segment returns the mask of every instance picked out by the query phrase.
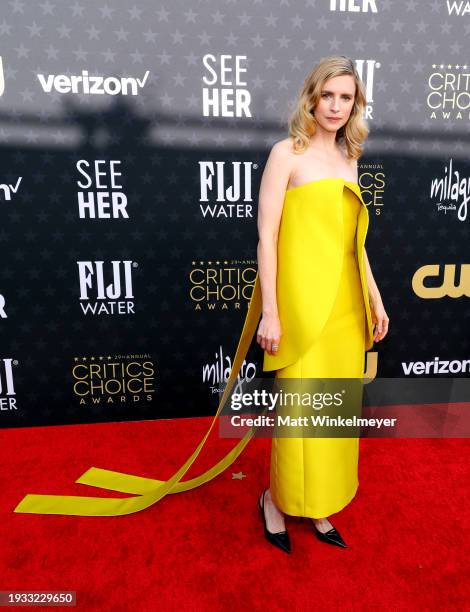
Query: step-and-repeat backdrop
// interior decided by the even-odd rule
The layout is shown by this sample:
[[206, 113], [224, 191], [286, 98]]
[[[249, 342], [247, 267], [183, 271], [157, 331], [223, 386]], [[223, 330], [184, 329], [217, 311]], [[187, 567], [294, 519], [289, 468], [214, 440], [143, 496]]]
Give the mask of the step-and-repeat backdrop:
[[[468, 49], [470, 3], [458, 1], [317, 0], [300, 2], [183, 1], [31, 2], [13, 0], [2, 4], [0, 16], [0, 143], [2, 155], [0, 191], [0, 427], [185, 417], [214, 413], [236, 349], [256, 273], [257, 197], [263, 168], [272, 143], [287, 136], [287, 119], [306, 75], [320, 58], [339, 53], [353, 57], [367, 91], [366, 117], [371, 131], [359, 168], [360, 186], [371, 217], [366, 247], [390, 320], [390, 334], [367, 354], [368, 374], [387, 377], [469, 376], [470, 364], [469, 154], [470, 76]], [[243, 380], [262, 375], [262, 350], [254, 340], [239, 377]]]

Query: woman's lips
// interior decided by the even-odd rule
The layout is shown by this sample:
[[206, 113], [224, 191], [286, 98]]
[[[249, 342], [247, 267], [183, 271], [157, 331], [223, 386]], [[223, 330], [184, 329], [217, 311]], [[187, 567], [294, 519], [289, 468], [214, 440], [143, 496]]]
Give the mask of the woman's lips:
[[333, 121], [339, 121], [340, 119], [341, 118], [331, 117], [327, 117], [328, 120]]

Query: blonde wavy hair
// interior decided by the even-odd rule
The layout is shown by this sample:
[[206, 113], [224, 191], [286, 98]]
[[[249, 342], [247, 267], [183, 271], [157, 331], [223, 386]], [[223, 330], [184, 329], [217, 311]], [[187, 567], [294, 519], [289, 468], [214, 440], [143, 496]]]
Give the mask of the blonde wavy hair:
[[322, 58], [304, 80], [295, 109], [291, 114], [288, 120], [289, 135], [293, 138], [293, 144], [294, 152], [301, 153], [308, 147], [310, 137], [316, 132], [316, 122], [313, 112], [319, 102], [324, 83], [329, 79], [341, 75], [349, 74], [354, 77], [356, 87], [354, 103], [348, 122], [337, 131], [336, 140], [339, 144], [345, 145], [348, 157], [352, 159], [358, 159], [363, 151], [362, 145], [369, 133], [369, 129], [363, 117], [363, 112], [366, 105], [366, 94], [364, 85], [352, 60], [346, 56], [340, 55]]

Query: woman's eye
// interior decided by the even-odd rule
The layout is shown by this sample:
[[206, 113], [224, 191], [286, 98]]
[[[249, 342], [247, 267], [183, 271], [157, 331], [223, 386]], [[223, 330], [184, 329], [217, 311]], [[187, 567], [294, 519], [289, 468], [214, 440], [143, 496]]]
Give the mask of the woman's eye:
[[[344, 99], [348, 101], [352, 98], [349, 96], [343, 96]], [[323, 96], [321, 97], [327, 97], [331, 94], [325, 93], [321, 95]]]

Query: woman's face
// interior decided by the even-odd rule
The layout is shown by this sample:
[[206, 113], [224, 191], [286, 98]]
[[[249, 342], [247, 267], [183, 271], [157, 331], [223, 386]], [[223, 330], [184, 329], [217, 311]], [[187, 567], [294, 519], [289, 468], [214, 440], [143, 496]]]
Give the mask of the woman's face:
[[322, 128], [328, 131], [335, 132], [341, 127], [347, 123], [354, 104], [355, 88], [355, 81], [352, 75], [342, 75], [331, 78], [325, 81], [322, 88], [319, 101], [314, 111], [314, 115], [317, 122]]

